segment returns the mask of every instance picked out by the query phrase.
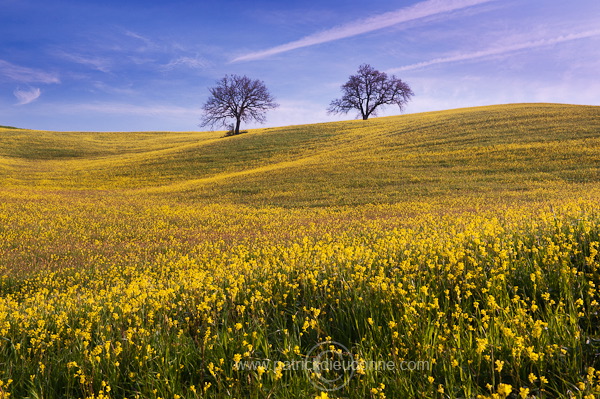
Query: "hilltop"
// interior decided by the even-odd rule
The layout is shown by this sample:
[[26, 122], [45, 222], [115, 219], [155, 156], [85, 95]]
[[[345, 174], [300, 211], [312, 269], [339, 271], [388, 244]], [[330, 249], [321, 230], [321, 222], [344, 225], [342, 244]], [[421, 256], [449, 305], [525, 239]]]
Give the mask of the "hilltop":
[[550, 189], [564, 187], [585, 192], [599, 183], [600, 107], [554, 104], [509, 104], [341, 122], [259, 129], [235, 137], [223, 137], [223, 132], [151, 132], [129, 133], [56, 132], [0, 128], [0, 180], [5, 186], [94, 191], [99, 190], [166, 195], [185, 200], [292, 206], [349, 205], [367, 203], [391, 203], [419, 199], [460, 196], [515, 196], [524, 197], [553, 196]]

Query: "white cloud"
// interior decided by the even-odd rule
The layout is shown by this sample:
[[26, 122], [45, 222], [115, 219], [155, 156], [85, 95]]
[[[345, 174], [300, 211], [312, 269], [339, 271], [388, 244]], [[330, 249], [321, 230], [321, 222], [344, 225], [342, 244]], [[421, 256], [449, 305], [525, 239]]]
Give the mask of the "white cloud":
[[473, 52], [456, 54], [451, 56], [436, 58], [431, 60], [413, 64], [397, 68], [391, 69], [388, 72], [392, 73], [423, 68], [428, 66], [447, 63], [470, 60], [505, 54], [517, 51], [524, 50], [566, 42], [581, 39], [588, 38], [596, 36], [600, 36], [600, 30], [591, 30], [586, 32], [573, 33], [552, 38], [510, 44]]
[[127, 30], [126, 32], [125, 30], [125, 35], [139, 40], [143, 42], [149, 47], [156, 47], [157, 45], [151, 40], [141, 35], [131, 31]]
[[155, 105], [140, 105], [123, 103], [109, 102], [98, 102], [96, 103], [87, 103], [73, 104], [57, 105], [53, 112], [68, 114], [83, 112], [88, 112], [102, 114], [128, 115], [145, 116], [175, 116], [179, 117], [188, 116], [194, 116], [198, 117], [199, 113], [199, 107], [193, 108], [188, 108], [175, 106]]
[[302, 39], [260, 51], [246, 54], [233, 59], [232, 62], [247, 61], [261, 59], [273, 55], [297, 49], [350, 37], [377, 30], [392, 26], [401, 23], [469, 7], [480, 4], [489, 2], [494, 0], [427, 0], [409, 7], [374, 16], [363, 20], [356, 21], [307, 36]]
[[19, 66], [3, 60], [0, 60], [0, 74], [18, 82], [27, 83], [61, 83], [57, 75], [36, 69]]
[[192, 57], [182, 56], [171, 61], [162, 68], [170, 70], [180, 66], [195, 69], [204, 69], [208, 67], [209, 63], [203, 59], [199, 57]]
[[94, 69], [106, 73], [110, 72], [110, 62], [106, 59], [95, 57], [91, 57], [62, 51], [57, 53], [57, 55], [63, 58], [76, 63], [90, 66]]
[[[165, 48], [164, 43], [154, 41], [146, 37], [134, 32], [130, 31], [125, 31], [125, 35], [131, 38], [136, 39], [137, 43], [133, 49], [136, 53], [151, 53], [164, 50]], [[141, 41], [142, 45], [139, 45], [140, 43]]]
[[92, 84], [95, 89], [100, 90], [107, 93], [122, 95], [131, 95], [136, 94], [136, 91], [129, 85], [120, 86], [116, 87], [117, 86], [111, 86], [103, 82], [99, 81], [94, 81]]
[[23, 105], [28, 104], [34, 101], [41, 96], [41, 90], [38, 88], [31, 88], [27, 90], [21, 89], [16, 89], [13, 93], [18, 101], [15, 105]]

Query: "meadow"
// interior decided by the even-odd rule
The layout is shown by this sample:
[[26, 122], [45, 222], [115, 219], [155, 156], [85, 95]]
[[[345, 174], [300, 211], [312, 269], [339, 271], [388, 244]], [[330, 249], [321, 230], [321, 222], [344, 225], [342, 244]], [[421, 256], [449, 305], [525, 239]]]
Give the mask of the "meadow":
[[[260, 129], [229, 138], [222, 132], [52, 132], [0, 127], [0, 398], [600, 398], [600, 155], [600, 107], [553, 104], [511, 104], [333, 123]], [[328, 360], [343, 360], [346, 368], [325, 367]]]

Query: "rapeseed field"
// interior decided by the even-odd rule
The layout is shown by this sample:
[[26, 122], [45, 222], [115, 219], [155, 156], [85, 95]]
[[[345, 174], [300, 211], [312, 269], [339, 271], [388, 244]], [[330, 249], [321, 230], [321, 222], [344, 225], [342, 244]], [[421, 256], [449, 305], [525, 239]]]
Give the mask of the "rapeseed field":
[[326, 124], [263, 129], [224, 139], [222, 133], [62, 133], [0, 128], [0, 398], [600, 398], [600, 156], [600, 108], [549, 104], [515, 104]]

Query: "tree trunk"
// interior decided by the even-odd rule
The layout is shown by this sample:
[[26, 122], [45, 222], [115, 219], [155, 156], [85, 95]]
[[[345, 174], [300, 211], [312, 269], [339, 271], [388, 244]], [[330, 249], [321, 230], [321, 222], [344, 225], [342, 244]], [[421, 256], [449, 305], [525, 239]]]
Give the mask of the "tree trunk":
[[235, 129], [234, 134], [237, 135], [240, 133], [239, 128], [240, 130], [241, 118], [237, 118], [236, 121]]
[[363, 121], [364, 120], [368, 120], [368, 115], [364, 114], [362, 116]]

